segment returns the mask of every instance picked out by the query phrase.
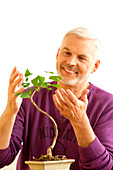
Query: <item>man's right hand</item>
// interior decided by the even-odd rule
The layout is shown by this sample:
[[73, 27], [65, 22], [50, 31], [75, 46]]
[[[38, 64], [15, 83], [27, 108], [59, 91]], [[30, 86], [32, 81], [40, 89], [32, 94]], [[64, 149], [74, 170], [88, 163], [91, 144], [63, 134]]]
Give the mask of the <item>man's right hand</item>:
[[16, 114], [18, 111], [20, 107], [22, 100], [20, 97], [16, 96], [14, 96], [18, 93], [22, 92], [24, 90], [23, 86], [21, 86], [22, 81], [23, 83], [23, 75], [24, 74], [20, 73], [19, 72], [15, 66], [12, 72], [9, 80], [8, 95], [8, 100], [6, 109], [9, 113], [14, 114]]
[[20, 102], [20, 97], [14, 96], [18, 93], [22, 92], [24, 89], [21, 85], [21, 84], [23, 81], [23, 75], [17, 71], [17, 69], [15, 66], [12, 72], [9, 80], [8, 95], [8, 100], [6, 108], [3, 114], [1, 115], [0, 120], [0, 149], [6, 149], [9, 145], [12, 131], [16, 116], [20, 107], [22, 100], [22, 98]]

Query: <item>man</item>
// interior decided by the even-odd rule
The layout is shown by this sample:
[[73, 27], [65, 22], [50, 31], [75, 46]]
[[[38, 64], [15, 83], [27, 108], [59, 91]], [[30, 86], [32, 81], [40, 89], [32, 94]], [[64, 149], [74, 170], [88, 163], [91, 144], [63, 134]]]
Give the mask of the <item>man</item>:
[[[75, 170], [85, 169], [96, 170], [110, 170], [113, 165], [113, 96], [101, 89], [88, 82], [89, 76], [98, 69], [100, 63], [99, 54], [99, 41], [87, 28], [76, 28], [66, 34], [57, 53], [56, 62], [57, 73], [63, 78], [57, 83], [62, 87], [57, 90], [53, 87], [51, 91], [46, 89], [42, 89], [34, 95], [34, 100], [38, 106], [51, 115], [55, 120], [58, 126], [59, 134], [57, 142], [53, 151], [53, 155], [66, 155], [66, 157], [75, 159], [75, 162], [71, 165], [70, 169]], [[9, 81], [8, 98], [8, 103], [6, 109], [0, 119], [0, 167], [10, 164], [14, 159], [21, 148], [21, 151], [17, 165], [17, 170], [28, 170], [29, 168], [24, 162], [28, 160], [32, 160], [33, 156], [38, 158], [42, 154], [46, 154], [47, 147], [51, 144], [54, 134], [54, 130], [53, 125], [48, 118], [37, 111], [31, 103], [29, 99], [24, 99], [22, 103], [17, 101], [18, 99], [15, 94], [24, 90], [20, 85], [23, 80], [22, 74], [17, 71], [16, 66], [12, 73]], [[16, 90], [17, 85], [19, 89]], [[56, 83], [55, 81], [50, 83]]]

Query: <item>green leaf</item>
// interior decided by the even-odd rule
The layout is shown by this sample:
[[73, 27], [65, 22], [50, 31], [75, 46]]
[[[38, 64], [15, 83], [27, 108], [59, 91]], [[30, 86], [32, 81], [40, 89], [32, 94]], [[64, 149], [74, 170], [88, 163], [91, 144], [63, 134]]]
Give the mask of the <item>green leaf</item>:
[[30, 94], [32, 93], [32, 89], [29, 89], [29, 87], [27, 93]]
[[47, 82], [44, 82], [43, 86], [41, 87], [48, 89], [48, 90], [52, 90], [52, 88], [47, 86], [51, 86], [51, 84]]
[[28, 80], [28, 76], [25, 81], [27, 82]]
[[29, 73], [31, 72], [27, 69], [25, 72], [25, 77], [29, 77], [28, 76], [32, 75], [32, 73]]
[[44, 71], [44, 72], [52, 74], [54, 74], [54, 72]]
[[51, 84], [47, 82], [44, 82], [42, 86], [44, 88], [49, 87], [47, 86], [51, 86]]
[[49, 79], [56, 81], [61, 80], [62, 80], [61, 76], [50, 76]]
[[39, 76], [38, 75], [39, 81], [40, 86], [43, 85], [44, 81], [45, 81], [45, 77]]
[[36, 88], [38, 85], [38, 75], [37, 77], [31, 80], [31, 82]]
[[38, 75], [37, 77], [32, 80], [31, 79], [32, 84], [36, 87], [43, 86], [45, 79], [46, 78]]
[[14, 96], [16, 97], [22, 94], [23, 93], [18, 93]]
[[53, 89], [50, 87], [45, 87], [46, 89], [51, 90]]
[[29, 98], [31, 96], [27, 93], [29, 92], [24, 92], [21, 94], [21, 98]]
[[60, 85], [56, 84], [52, 84], [50, 85], [57, 88], [61, 88]]
[[29, 87], [30, 83], [22, 83], [22, 85], [24, 88]]

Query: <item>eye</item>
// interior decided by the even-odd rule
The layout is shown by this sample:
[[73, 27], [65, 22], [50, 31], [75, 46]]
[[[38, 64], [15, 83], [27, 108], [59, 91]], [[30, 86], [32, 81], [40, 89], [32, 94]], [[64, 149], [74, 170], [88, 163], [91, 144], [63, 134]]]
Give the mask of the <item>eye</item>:
[[70, 52], [66, 51], [64, 51], [64, 55], [66, 56], [70, 56], [72, 54]]
[[70, 52], [65, 52], [65, 54], [70, 55]]
[[86, 60], [86, 57], [83, 55], [78, 55], [79, 60]]

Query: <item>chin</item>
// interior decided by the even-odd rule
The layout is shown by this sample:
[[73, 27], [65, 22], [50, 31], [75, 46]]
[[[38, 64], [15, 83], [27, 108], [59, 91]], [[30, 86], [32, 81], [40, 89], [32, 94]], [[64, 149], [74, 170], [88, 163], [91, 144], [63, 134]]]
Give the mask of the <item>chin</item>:
[[62, 80], [60, 80], [64, 85], [73, 86], [80, 83], [81, 81], [82, 83], [81, 76], [71, 79], [69, 77], [63, 76], [63, 75], [60, 70], [60, 69], [57, 68], [57, 74], [62, 77]]
[[79, 83], [79, 80], [78, 79], [66, 80], [62, 78], [61, 82], [65, 85], [73, 86]]

